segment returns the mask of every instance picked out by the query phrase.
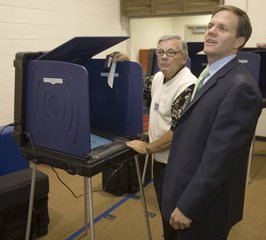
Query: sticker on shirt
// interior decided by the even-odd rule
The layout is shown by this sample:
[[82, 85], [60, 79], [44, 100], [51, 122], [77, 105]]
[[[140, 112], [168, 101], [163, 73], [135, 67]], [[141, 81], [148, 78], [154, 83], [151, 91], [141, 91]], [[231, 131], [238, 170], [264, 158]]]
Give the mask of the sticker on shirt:
[[155, 103], [154, 106], [154, 110], [157, 111], [158, 111], [159, 107], [159, 103]]

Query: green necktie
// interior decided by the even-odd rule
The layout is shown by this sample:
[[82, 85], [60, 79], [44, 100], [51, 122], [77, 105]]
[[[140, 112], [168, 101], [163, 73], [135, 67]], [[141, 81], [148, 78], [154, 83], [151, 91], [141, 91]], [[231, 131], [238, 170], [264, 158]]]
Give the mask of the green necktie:
[[203, 80], [209, 75], [208, 66], [201, 72], [201, 73], [197, 80], [195, 84], [195, 86], [193, 90], [193, 91], [191, 98], [191, 102], [194, 97], [197, 91], [201, 88], [203, 84]]

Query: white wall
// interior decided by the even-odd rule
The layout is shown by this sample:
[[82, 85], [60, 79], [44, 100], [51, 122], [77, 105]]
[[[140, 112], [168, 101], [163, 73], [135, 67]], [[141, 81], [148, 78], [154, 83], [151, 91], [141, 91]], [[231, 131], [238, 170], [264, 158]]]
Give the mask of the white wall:
[[173, 34], [177, 34], [184, 38], [185, 32], [185, 24], [206, 24], [209, 20], [211, 15], [202, 15], [200, 16], [189, 16], [175, 17], [153, 18], [134, 18], [129, 20], [130, 27], [129, 30], [131, 38], [130, 43], [131, 49], [130, 56], [133, 61], [138, 61], [138, 53], [139, 49], [152, 48], [156, 48], [157, 40], [163, 35], [171, 33]]
[[249, 46], [253, 47], [260, 43], [266, 43], [265, 33], [266, 31], [266, 17], [265, 13], [266, 3], [264, 0], [225, 0], [225, 4], [235, 5], [236, 6], [246, 11], [248, 14], [250, 18], [253, 28], [253, 30], [251, 38], [247, 44], [247, 46]]
[[[14, 82], [14, 71], [13, 62], [16, 52], [25, 51], [44, 51], [51, 50], [75, 36], [114, 36], [127, 35], [126, 28], [120, 17], [120, 0], [99, 0], [97, 1], [91, 0], [0, 0], [0, 94], [0, 126], [6, 124], [13, 122]], [[127, 52], [127, 41], [108, 51], [110, 52], [114, 49]], [[105, 57], [105, 53], [101, 55]]]
[[224, 4], [229, 5], [233, 5], [238, 7], [246, 11], [249, 9], [247, 9], [248, 7], [248, 2], [252, 0], [224, 0]]

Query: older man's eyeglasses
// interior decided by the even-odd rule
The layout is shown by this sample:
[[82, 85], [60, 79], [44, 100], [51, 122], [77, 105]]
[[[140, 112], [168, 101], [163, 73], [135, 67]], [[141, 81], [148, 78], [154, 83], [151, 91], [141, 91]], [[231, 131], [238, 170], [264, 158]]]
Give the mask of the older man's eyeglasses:
[[167, 57], [174, 57], [177, 53], [182, 51], [183, 50], [176, 51], [172, 49], [165, 51], [161, 50], [163, 49], [158, 49], [157, 51], [156, 49], [156, 54], [158, 57], [162, 57], [165, 53]]

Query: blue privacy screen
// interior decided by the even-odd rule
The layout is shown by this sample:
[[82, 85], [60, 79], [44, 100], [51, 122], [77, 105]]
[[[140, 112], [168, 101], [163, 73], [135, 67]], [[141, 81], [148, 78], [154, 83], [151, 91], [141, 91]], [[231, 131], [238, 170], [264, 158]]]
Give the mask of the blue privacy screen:
[[91, 128], [92, 128], [118, 135], [126, 137], [136, 137], [138, 133], [142, 133], [142, 68], [138, 63], [126, 62], [118, 63], [116, 67], [116, 71], [114, 79], [113, 88], [110, 87], [107, 82], [108, 73], [104, 69], [104, 60], [99, 59], [88, 60], [86, 67], [88, 71], [89, 79], [90, 103], [90, 110]]
[[81, 156], [90, 150], [90, 137], [89, 98], [89, 90], [88, 75], [86, 70], [83, 66], [57, 61], [31, 61], [28, 65], [28, 73], [26, 93], [26, 104], [25, 129], [29, 136], [31, 143], [35, 145]]
[[24, 83], [25, 89], [25, 132], [33, 147], [36, 146], [68, 154], [84, 157], [96, 146], [91, 134], [93, 130], [98, 130], [112, 134], [117, 136], [135, 138], [139, 133], [142, 133], [142, 67], [137, 63], [128, 61], [122, 63], [118, 63], [116, 68], [113, 87], [108, 86], [107, 80], [109, 72], [104, 69], [104, 59], [90, 59], [96, 54], [128, 38], [129, 37], [79, 37], [73, 39], [29, 62], [27, 66], [27, 76]]

